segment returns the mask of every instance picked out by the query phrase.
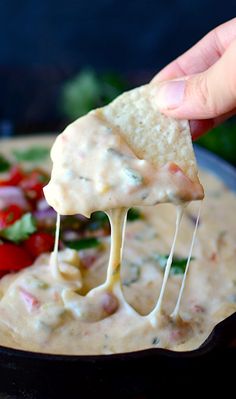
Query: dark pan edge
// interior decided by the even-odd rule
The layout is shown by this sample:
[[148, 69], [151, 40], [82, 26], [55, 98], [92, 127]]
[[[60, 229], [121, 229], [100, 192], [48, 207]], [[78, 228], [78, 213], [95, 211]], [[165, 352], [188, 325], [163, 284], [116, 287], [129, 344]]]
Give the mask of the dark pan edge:
[[145, 358], [151, 356], [181, 358], [197, 358], [205, 355], [216, 348], [219, 349], [223, 348], [235, 337], [236, 317], [236, 313], [234, 313], [217, 324], [207, 338], [198, 349], [190, 351], [173, 351], [168, 349], [158, 348], [152, 348], [139, 351], [106, 355], [64, 355], [40, 353], [23, 350], [0, 346], [0, 355], [11, 356], [18, 358], [25, 358], [46, 361], [71, 362], [71, 363], [79, 361], [86, 362], [96, 362], [100, 361], [102, 362], [107, 361], [107, 362], [121, 359], [125, 356], [126, 360], [138, 358]]

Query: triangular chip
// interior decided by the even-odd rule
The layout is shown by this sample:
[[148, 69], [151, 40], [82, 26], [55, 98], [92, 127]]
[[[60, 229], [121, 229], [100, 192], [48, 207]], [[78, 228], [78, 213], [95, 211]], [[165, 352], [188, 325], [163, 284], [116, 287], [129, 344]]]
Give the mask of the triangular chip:
[[53, 169], [50, 183], [45, 189], [45, 194], [48, 201], [60, 214], [70, 214], [81, 213], [88, 216], [95, 210], [106, 210], [119, 207], [128, 207], [142, 205], [152, 205], [162, 202], [180, 202], [203, 198], [203, 189], [199, 182], [188, 122], [167, 117], [156, 109], [152, 92], [152, 83], [124, 93], [107, 106], [93, 111], [69, 125], [57, 139], [52, 150]]

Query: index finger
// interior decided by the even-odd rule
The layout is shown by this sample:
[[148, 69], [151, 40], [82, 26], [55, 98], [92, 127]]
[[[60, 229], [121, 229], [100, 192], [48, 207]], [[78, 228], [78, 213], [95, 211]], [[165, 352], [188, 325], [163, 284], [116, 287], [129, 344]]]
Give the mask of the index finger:
[[202, 72], [207, 69], [219, 59], [229, 45], [236, 37], [236, 17], [231, 20], [220, 25], [211, 31], [192, 47], [179, 57], [164, 68], [153, 78], [152, 82], [156, 82], [183, 77], [184, 76]]

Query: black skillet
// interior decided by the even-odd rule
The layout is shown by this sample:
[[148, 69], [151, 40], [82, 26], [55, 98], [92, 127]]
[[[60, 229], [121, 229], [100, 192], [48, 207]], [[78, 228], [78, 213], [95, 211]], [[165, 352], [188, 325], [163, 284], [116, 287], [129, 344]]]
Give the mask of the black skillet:
[[[132, 398], [138, 399], [163, 397], [163, 391], [166, 398], [170, 395], [191, 397], [196, 395], [205, 396], [207, 387], [211, 394], [219, 392], [223, 389], [224, 396], [229, 397], [226, 393], [234, 388], [235, 370], [233, 363], [236, 359], [236, 349], [233, 345], [233, 341], [236, 337], [236, 313], [217, 325], [204, 343], [198, 349], [187, 352], [176, 352], [163, 349], [151, 349], [124, 354], [87, 356], [47, 355], [0, 347], [0, 399], [9, 399], [94, 398]], [[236, 190], [236, 174], [233, 168], [221, 160], [201, 148], [196, 148], [197, 159], [200, 166], [211, 171], [219, 176], [231, 190]], [[232, 390], [231, 396], [235, 397]]]

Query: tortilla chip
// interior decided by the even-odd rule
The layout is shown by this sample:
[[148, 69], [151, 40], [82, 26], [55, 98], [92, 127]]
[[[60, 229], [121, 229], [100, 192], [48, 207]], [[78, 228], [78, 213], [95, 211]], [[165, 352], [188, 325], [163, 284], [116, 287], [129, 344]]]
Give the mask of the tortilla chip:
[[51, 154], [53, 165], [51, 180], [44, 190], [48, 203], [61, 214], [70, 214], [81, 213], [88, 217], [94, 210], [105, 210], [122, 207], [128, 208], [133, 206], [152, 205], [162, 202], [179, 202], [199, 199], [203, 198], [203, 190], [199, 182], [188, 122], [166, 117], [157, 110], [154, 104], [151, 84], [124, 93], [107, 106], [92, 111], [69, 125], [57, 139], [52, 149]]
[[196, 162], [193, 149], [189, 125], [188, 120], [177, 120], [166, 116], [157, 110], [153, 100], [152, 89], [153, 84], [148, 84], [124, 93], [118, 97], [108, 105], [92, 112], [102, 118], [104, 123], [118, 130], [138, 158], [147, 160], [157, 167], [161, 167], [168, 162], [173, 162], [178, 165], [189, 178], [193, 181], [198, 181]]

